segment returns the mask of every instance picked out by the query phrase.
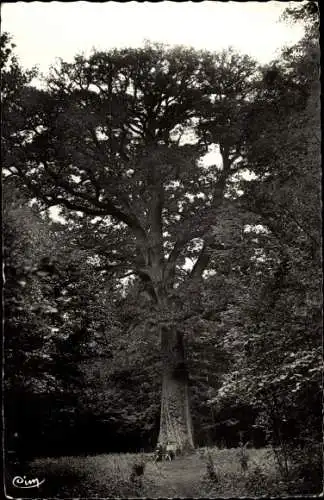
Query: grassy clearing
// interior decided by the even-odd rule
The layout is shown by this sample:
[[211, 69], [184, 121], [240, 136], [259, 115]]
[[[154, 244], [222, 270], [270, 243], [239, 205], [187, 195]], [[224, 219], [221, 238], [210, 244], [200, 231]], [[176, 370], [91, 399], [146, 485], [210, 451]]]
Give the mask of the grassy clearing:
[[[172, 462], [154, 463], [151, 454], [115, 454], [80, 457], [41, 458], [33, 461], [23, 473], [27, 478], [36, 477], [40, 480], [45, 479], [45, 483], [38, 488], [24, 490], [24, 496], [31, 498], [98, 498], [175, 497], [193, 498], [258, 496], [262, 495], [275, 496], [285, 495], [285, 489], [279, 478], [276, 470], [274, 458], [268, 449], [247, 449], [247, 469], [242, 466], [239, 449], [201, 448], [190, 456], [178, 457]], [[131, 481], [131, 474], [134, 463], [146, 463], [142, 480]], [[207, 471], [208, 461], [213, 463], [216, 475], [212, 480]], [[8, 487], [8, 494], [16, 498], [22, 496], [21, 491]], [[8, 477], [8, 486], [13, 479]]]

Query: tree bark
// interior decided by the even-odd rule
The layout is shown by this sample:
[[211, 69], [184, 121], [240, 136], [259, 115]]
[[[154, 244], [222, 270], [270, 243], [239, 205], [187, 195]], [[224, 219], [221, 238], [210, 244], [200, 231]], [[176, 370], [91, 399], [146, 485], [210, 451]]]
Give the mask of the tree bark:
[[158, 440], [158, 445], [165, 451], [167, 444], [173, 445], [179, 454], [190, 450], [194, 448], [192, 426], [189, 401], [189, 397], [188, 370], [186, 364], [183, 340], [183, 334], [171, 328], [162, 327], [161, 332], [162, 376], [162, 390], [161, 405], [160, 428]]

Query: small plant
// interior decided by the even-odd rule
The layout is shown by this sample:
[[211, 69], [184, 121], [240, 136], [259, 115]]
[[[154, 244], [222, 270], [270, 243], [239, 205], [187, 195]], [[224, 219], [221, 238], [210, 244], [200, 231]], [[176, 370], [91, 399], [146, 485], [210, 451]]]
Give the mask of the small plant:
[[136, 489], [138, 488], [142, 488], [142, 483], [145, 467], [145, 462], [142, 460], [138, 461], [137, 461], [133, 464], [131, 473], [130, 478], [130, 482], [134, 485]]
[[248, 475], [245, 482], [245, 486], [248, 493], [256, 496], [265, 493], [265, 476], [262, 470], [258, 465], [257, 467], [253, 468]]
[[247, 444], [249, 443], [243, 443], [243, 441], [241, 438], [239, 445], [239, 461], [243, 472], [245, 473], [248, 469], [249, 457], [247, 451]]
[[210, 452], [208, 450], [207, 455], [207, 461], [206, 465], [207, 471], [207, 475], [208, 479], [214, 483], [217, 483], [218, 481], [218, 477], [213, 459]]

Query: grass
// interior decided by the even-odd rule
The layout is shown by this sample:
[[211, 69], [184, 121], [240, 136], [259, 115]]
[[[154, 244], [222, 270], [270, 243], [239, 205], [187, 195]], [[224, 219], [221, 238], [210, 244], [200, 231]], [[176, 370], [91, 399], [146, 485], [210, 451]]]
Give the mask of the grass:
[[[13, 471], [7, 474], [7, 494], [15, 498], [110, 498], [132, 498], [145, 497], [150, 498], [169, 497], [202, 498], [256, 496], [285, 496], [285, 489], [278, 476], [274, 458], [268, 449], [247, 449], [248, 469], [242, 467], [239, 448], [233, 449], [200, 448], [191, 455], [177, 458], [172, 462], [162, 462], [154, 463], [152, 454], [113, 454], [79, 457], [40, 458], [33, 461], [22, 471]], [[13, 474], [19, 473], [29, 478], [46, 479], [39, 488], [26, 489], [22, 491], [11, 487]], [[135, 462], [146, 463], [142, 481], [131, 481], [131, 473]], [[212, 479], [208, 473], [207, 463], [213, 463], [216, 476]]]

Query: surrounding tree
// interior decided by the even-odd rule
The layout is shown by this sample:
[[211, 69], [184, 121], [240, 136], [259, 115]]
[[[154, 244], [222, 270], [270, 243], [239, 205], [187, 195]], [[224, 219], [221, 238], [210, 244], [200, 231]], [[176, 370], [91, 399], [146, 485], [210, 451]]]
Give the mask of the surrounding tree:
[[[5, 366], [4, 377], [5, 403], [6, 449], [10, 451], [29, 450], [30, 454], [43, 452], [47, 446], [52, 450], [56, 445], [64, 446], [64, 436], [79, 423], [77, 407], [84, 413], [81, 402], [86, 380], [84, 365], [99, 358], [109, 360], [116, 345], [115, 337], [120, 329], [117, 316], [114, 312], [114, 296], [116, 292], [111, 287], [106, 276], [99, 276], [87, 252], [76, 249], [69, 242], [70, 235], [61, 224], [54, 224], [45, 214], [41, 215], [36, 207], [31, 205], [16, 187], [13, 178], [7, 177], [4, 181], [3, 225], [4, 245], [4, 269], [5, 285], [4, 294]], [[14, 440], [15, 434], [19, 439]]]
[[[253, 407], [260, 413], [255, 425], [268, 433], [267, 439], [275, 446], [281, 470], [287, 479], [290, 467], [297, 464], [299, 468], [298, 480], [303, 480], [307, 491], [318, 491], [321, 474], [321, 455], [318, 445], [321, 439], [322, 347], [321, 241], [320, 142], [319, 47], [314, 25], [306, 30], [306, 36], [297, 46], [283, 52], [282, 57], [271, 66], [271, 75], [276, 81], [266, 79], [259, 106], [258, 124], [249, 154], [249, 164], [259, 177], [248, 184], [243, 181], [240, 186], [245, 192], [240, 201], [260, 216], [261, 226], [251, 226], [249, 232], [255, 245], [254, 265], [250, 260], [250, 271], [245, 282], [247, 293], [243, 304], [236, 308], [237, 321], [234, 314], [228, 323], [225, 341], [235, 361], [232, 372], [225, 375], [223, 385], [214, 401], [218, 408], [234, 406], [238, 400]], [[296, 489], [296, 478], [292, 477], [292, 487]]]

